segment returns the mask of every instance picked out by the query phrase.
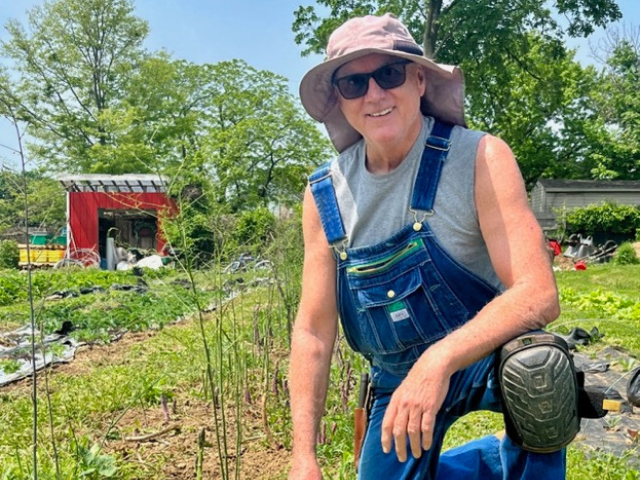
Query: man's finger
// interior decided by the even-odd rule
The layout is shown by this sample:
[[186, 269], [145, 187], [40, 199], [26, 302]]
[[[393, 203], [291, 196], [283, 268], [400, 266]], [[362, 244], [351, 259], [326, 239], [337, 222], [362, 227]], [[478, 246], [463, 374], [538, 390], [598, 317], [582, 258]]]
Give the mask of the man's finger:
[[433, 436], [433, 429], [435, 421], [435, 417], [426, 413], [422, 415], [421, 429], [422, 443], [422, 449], [426, 451], [430, 449], [432, 444]]
[[388, 454], [391, 451], [393, 427], [395, 419], [395, 408], [390, 404], [387, 409], [383, 418], [381, 430], [381, 441], [383, 452]]
[[407, 461], [407, 437], [406, 430], [402, 431], [402, 432], [398, 431], [398, 433], [394, 435], [395, 446], [395, 450], [398, 460], [403, 463]]
[[411, 412], [408, 423], [407, 427], [407, 431], [409, 439], [410, 448], [414, 458], [420, 458], [422, 453], [421, 438], [421, 424], [422, 412], [418, 410]]
[[404, 463], [407, 459], [407, 436], [408, 412], [405, 410], [400, 410], [396, 415], [393, 427], [393, 436], [395, 444], [395, 450], [399, 461]]

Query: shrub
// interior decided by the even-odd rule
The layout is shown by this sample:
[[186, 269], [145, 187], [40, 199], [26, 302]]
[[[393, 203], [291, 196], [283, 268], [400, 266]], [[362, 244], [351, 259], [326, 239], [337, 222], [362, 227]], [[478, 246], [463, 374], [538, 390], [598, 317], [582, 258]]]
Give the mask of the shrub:
[[637, 233], [640, 228], [640, 209], [630, 205], [623, 205], [605, 202], [599, 205], [590, 205], [586, 207], [573, 209], [567, 215], [566, 219], [569, 226], [569, 230], [574, 233], [580, 233], [588, 235], [593, 235], [601, 232], [605, 232], [611, 235], [619, 235], [633, 238]]
[[274, 214], [270, 212], [267, 208], [261, 207], [253, 210], [249, 210], [242, 213], [238, 219], [236, 230], [238, 243], [242, 245], [256, 245], [264, 246], [267, 240], [271, 237], [275, 230], [276, 220]]
[[626, 242], [618, 247], [613, 258], [613, 263], [619, 265], [627, 265], [636, 264], [640, 263], [640, 261], [637, 256], [635, 249], [631, 243]]
[[166, 239], [182, 261], [188, 258], [192, 265], [197, 267], [209, 262], [215, 253], [216, 247], [215, 240], [216, 236], [212, 224], [212, 219], [209, 215], [199, 211], [191, 205], [184, 204], [180, 206], [178, 214], [163, 219], [163, 232]]
[[8, 268], [17, 269], [19, 266], [20, 254], [18, 245], [16, 241], [12, 240], [2, 240], [0, 243], [0, 268]]

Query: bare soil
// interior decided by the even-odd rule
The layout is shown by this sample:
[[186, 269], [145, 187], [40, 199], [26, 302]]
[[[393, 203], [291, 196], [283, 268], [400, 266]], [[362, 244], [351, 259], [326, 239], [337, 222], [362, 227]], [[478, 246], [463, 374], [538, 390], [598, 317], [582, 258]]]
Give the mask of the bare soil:
[[[202, 479], [222, 479], [216, 439], [214, 414], [212, 403], [194, 399], [188, 392], [178, 391], [168, 406], [169, 420], [160, 406], [151, 410], [138, 408], [130, 409], [118, 423], [105, 446], [105, 453], [110, 454], [116, 453], [126, 459], [127, 464], [137, 467], [145, 472], [141, 479], [158, 479], [183, 480], [196, 479], [196, 459], [198, 455], [199, 438], [204, 433]], [[239, 479], [270, 479], [285, 478], [289, 459], [289, 452], [275, 440], [269, 443], [263, 429], [260, 402], [256, 400], [253, 405], [245, 406], [242, 419], [244, 435], [239, 454], [241, 466]], [[119, 341], [106, 345], [96, 345], [80, 347], [73, 362], [55, 366], [52, 371], [53, 375], [63, 374], [76, 376], [89, 375], [95, 368], [126, 357], [126, 352], [133, 346], [144, 342], [153, 336], [155, 332], [126, 333]], [[3, 393], [29, 395], [32, 387], [30, 378], [1, 388]], [[226, 437], [230, 478], [235, 478], [234, 467], [237, 455], [236, 440], [231, 434]], [[226, 420], [230, 431], [236, 431], [233, 427], [236, 418], [233, 411], [228, 411]], [[220, 415], [220, 408], [215, 414]]]

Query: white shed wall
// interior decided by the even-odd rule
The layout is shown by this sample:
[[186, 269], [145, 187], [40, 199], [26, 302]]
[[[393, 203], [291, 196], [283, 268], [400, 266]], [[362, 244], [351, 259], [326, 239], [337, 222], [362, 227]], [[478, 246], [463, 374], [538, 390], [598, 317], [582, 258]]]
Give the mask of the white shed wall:
[[614, 202], [619, 204], [634, 205], [640, 205], [640, 192], [591, 192], [569, 193], [551, 193], [547, 192], [546, 210], [558, 209], [565, 208], [570, 209], [589, 206], [587, 205], [598, 205], [604, 202]]

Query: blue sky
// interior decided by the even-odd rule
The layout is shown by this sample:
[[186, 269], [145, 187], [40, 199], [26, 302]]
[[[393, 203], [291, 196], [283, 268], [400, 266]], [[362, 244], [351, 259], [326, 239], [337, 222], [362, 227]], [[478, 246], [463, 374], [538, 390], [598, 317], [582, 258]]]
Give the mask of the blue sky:
[[[293, 12], [300, 6], [316, 3], [308, 0], [134, 0], [137, 15], [148, 22], [151, 30], [145, 46], [150, 50], [166, 49], [175, 58], [185, 59], [197, 63], [212, 63], [237, 58], [242, 59], [255, 68], [269, 70], [287, 77], [292, 93], [296, 93], [301, 78], [308, 69], [322, 60], [318, 55], [304, 58], [300, 56], [301, 47], [295, 44], [292, 30]], [[43, 4], [45, 0], [0, 0], [0, 39], [6, 39], [5, 23], [10, 17], [26, 24], [26, 12], [34, 6]], [[15, 155], [1, 145], [16, 146], [15, 134], [7, 122], [0, 119], [0, 163], [15, 165]], [[624, 14], [623, 23], [640, 27], [640, 11], [637, 0], [617, 0]], [[571, 42], [570, 46], [578, 49], [578, 59], [584, 63], [590, 62], [589, 42], [594, 43], [603, 35], [601, 30], [588, 41]]]

